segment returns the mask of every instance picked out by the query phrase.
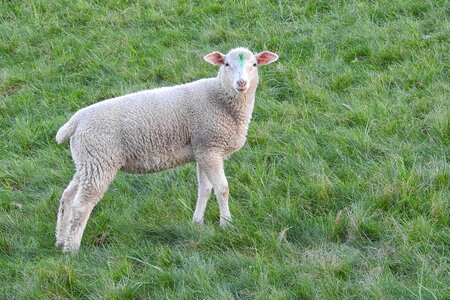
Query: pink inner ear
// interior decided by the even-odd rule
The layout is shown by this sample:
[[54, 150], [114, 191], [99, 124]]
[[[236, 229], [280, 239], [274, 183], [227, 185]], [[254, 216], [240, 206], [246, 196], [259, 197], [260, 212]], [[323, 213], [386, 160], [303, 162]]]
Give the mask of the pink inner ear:
[[204, 59], [209, 62], [213, 64], [220, 65], [220, 64], [224, 64], [224, 56], [219, 52], [215, 51], [205, 56]]
[[271, 52], [267, 51], [266, 51], [257, 55], [257, 63], [260, 64], [268, 64], [272, 62], [277, 60], [278, 58], [279, 57], [275, 54]]

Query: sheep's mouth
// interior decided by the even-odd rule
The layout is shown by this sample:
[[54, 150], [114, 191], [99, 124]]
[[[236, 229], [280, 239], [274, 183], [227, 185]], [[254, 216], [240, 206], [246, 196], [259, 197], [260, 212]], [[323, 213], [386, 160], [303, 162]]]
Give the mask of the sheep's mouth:
[[245, 93], [246, 92], [248, 88], [244, 87], [236, 87], [235, 90], [240, 93]]

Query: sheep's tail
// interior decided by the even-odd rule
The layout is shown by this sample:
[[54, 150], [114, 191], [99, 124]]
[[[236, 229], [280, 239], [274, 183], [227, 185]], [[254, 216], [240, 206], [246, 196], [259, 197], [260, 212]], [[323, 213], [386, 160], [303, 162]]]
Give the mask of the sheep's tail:
[[70, 120], [59, 129], [56, 135], [56, 140], [59, 145], [71, 137], [74, 133], [78, 125], [78, 118], [74, 115]]

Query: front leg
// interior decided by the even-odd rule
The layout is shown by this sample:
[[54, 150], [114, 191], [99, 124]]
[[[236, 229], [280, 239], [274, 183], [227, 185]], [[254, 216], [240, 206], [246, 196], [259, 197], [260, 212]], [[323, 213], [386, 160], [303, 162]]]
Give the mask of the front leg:
[[223, 158], [220, 154], [211, 152], [203, 155], [198, 159], [198, 163], [200, 167], [206, 174], [206, 176], [210, 183], [211, 183], [218, 201], [220, 212], [220, 227], [226, 227], [231, 220], [231, 214], [229, 209], [228, 200], [229, 193], [228, 184], [224, 171], [223, 164]]
[[195, 211], [193, 217], [193, 222], [203, 224], [204, 218], [204, 213], [206, 208], [207, 202], [211, 194], [212, 189], [212, 185], [208, 179], [206, 174], [200, 166], [201, 165], [197, 164], [197, 168], [198, 190], [198, 198]]

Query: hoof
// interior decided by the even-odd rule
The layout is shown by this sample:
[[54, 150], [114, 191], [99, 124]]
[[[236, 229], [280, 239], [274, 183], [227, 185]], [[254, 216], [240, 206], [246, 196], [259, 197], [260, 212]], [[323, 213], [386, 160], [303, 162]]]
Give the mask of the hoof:
[[74, 247], [64, 246], [62, 249], [63, 253], [71, 254], [72, 255], [76, 255], [78, 253], [79, 249], [79, 247]]
[[192, 222], [194, 224], [203, 225], [204, 224], [204, 220], [203, 219], [197, 220], [198, 219], [193, 219]]
[[230, 226], [231, 221], [231, 217], [227, 218], [220, 218], [220, 224], [219, 222], [220, 227], [224, 229]]
[[62, 241], [56, 241], [55, 246], [62, 249], [64, 246], [64, 242]]

